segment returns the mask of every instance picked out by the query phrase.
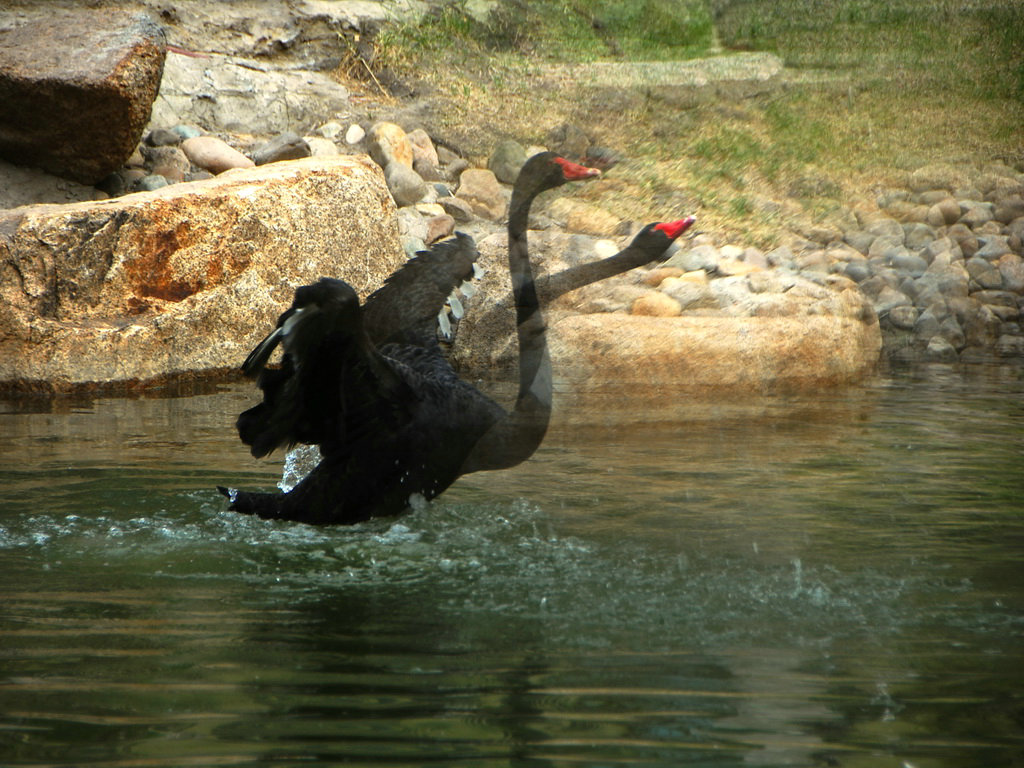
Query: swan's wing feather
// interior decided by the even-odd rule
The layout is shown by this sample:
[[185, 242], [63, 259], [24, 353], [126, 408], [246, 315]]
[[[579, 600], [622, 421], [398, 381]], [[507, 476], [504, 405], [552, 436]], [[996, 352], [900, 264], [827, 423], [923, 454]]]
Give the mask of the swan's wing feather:
[[451, 293], [474, 274], [474, 264], [479, 255], [473, 238], [464, 233], [456, 233], [455, 237], [436, 244], [429, 249], [420, 252], [389, 277], [383, 286], [368, 297], [364, 305], [364, 325], [371, 340], [377, 346], [399, 342], [422, 346], [432, 344], [436, 339], [437, 318]]

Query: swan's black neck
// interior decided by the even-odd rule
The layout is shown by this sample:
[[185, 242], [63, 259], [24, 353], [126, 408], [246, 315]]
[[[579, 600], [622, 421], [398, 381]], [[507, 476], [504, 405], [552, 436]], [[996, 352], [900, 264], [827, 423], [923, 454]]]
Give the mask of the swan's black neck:
[[519, 390], [516, 405], [516, 411], [524, 409], [542, 416], [546, 425], [551, 405], [551, 374], [546, 342], [546, 326], [541, 310], [528, 251], [528, 218], [531, 205], [539, 191], [522, 192], [514, 188], [510, 209], [508, 229], [509, 237], [509, 267], [516, 312], [517, 332], [520, 356]]

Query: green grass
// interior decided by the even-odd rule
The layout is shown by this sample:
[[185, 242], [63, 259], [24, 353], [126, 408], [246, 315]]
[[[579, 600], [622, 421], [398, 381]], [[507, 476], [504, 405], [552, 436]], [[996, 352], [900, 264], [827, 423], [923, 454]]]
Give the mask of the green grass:
[[[463, 0], [453, 0], [415, 24], [388, 29], [379, 40], [382, 60], [411, 80], [425, 80], [444, 103], [434, 128], [457, 139], [478, 162], [504, 137], [542, 144], [548, 131], [564, 121], [576, 122], [602, 143], [615, 148], [630, 158], [598, 185], [586, 186], [576, 193], [625, 216], [647, 221], [674, 213], [699, 212], [703, 227], [766, 246], [797, 217], [822, 217], [841, 204], [870, 202], [879, 188], [899, 185], [908, 171], [936, 161], [983, 165], [997, 159], [1024, 170], [1024, 3], [1019, 0], [597, 0], [508, 0], [482, 22], [467, 15]], [[786, 63], [788, 86], [750, 100], [704, 104], [688, 111], [668, 107], [654, 98], [625, 110], [595, 104], [574, 82], [550, 77], [550, 64], [596, 61], [661, 61], [707, 55], [720, 43], [726, 56], [737, 50], [771, 51]], [[783, 209], [761, 204], [767, 199], [785, 202]]]
[[472, 16], [465, 0], [452, 0], [427, 13], [418, 23], [392, 30], [388, 43], [403, 47], [412, 46], [437, 53], [456, 46], [475, 52], [515, 52], [554, 61], [581, 61], [605, 58], [666, 59], [691, 57], [705, 53], [714, 42], [709, 10], [703, 0], [507, 0], [497, 3], [488, 15]]

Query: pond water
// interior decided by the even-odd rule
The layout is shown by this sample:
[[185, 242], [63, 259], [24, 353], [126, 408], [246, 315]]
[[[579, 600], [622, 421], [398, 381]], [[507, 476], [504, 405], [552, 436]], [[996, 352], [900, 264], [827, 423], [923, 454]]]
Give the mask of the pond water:
[[1024, 387], [1019, 367], [889, 375], [855, 390], [807, 397], [692, 403], [667, 394], [655, 402], [582, 403], [573, 420], [559, 423], [532, 461], [511, 471], [466, 477], [426, 509], [345, 529], [255, 520], [227, 512], [215, 484], [271, 488], [281, 476], [281, 462], [252, 461], [231, 430], [235, 415], [255, 398], [247, 385], [190, 397], [0, 402], [0, 764], [7, 766], [291, 766], [314, 765], [619, 766], [1021, 766], [1024, 762]]

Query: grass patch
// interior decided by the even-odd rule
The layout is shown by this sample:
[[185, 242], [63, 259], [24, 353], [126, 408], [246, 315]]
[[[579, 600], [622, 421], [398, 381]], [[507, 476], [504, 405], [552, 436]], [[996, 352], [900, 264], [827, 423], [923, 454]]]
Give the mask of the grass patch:
[[459, 45], [471, 53], [517, 52], [551, 61], [571, 62], [615, 58], [665, 60], [703, 55], [714, 43], [710, 13], [704, 0], [508, 0], [496, 3], [486, 11], [463, 0], [452, 0], [430, 10], [418, 22], [392, 30], [393, 38], [388, 42], [403, 48], [413, 47], [422, 51], [439, 52]]

